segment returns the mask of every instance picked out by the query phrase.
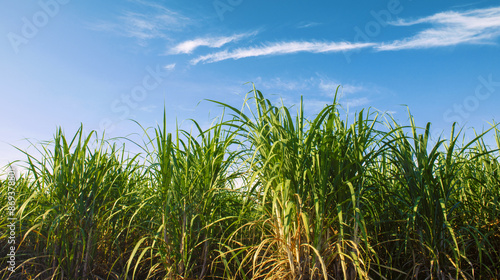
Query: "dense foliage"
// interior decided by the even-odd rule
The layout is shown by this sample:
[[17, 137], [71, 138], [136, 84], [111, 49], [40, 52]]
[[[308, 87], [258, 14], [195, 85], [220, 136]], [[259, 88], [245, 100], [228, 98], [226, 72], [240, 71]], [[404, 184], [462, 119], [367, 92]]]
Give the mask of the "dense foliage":
[[[304, 116], [302, 103], [293, 117], [286, 106], [275, 106], [255, 88], [241, 110], [219, 102], [231, 116], [222, 116], [206, 131], [193, 121], [195, 133], [178, 129], [173, 134], [167, 133], [165, 115], [163, 124], [155, 129], [144, 129], [143, 143], [132, 142], [143, 149], [143, 153], [131, 156], [116, 141], [100, 139], [95, 132], [85, 135], [82, 128], [70, 139], [59, 128], [52, 141], [38, 145], [41, 156], [26, 155], [28, 172], [16, 181], [16, 270], [13, 274], [7, 268], [9, 215], [0, 216], [0, 248], [3, 279], [187, 279], [500, 279], [500, 130], [495, 126], [466, 144], [459, 141], [462, 134], [453, 125], [449, 139], [430, 140], [430, 123], [424, 128], [417, 128], [410, 114], [410, 126], [401, 126], [392, 118], [363, 110], [352, 120], [343, 119], [335, 101], [309, 120]], [[0, 206], [3, 214], [7, 212], [7, 180], [1, 186]], [[497, 147], [487, 146], [484, 139], [487, 132], [495, 135]]]

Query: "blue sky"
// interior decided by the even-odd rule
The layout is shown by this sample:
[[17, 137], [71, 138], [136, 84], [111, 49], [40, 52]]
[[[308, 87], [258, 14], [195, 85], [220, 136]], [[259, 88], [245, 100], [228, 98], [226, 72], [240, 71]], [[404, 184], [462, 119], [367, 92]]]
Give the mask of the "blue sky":
[[26, 138], [36, 142], [50, 139], [59, 125], [70, 135], [83, 123], [85, 130], [106, 131], [107, 137], [123, 136], [140, 131], [139, 127], [128, 119], [134, 119], [147, 128], [161, 121], [164, 102], [166, 107], [169, 129], [174, 130], [176, 121], [189, 128], [188, 119], [193, 118], [207, 128], [213, 118], [221, 113], [221, 108], [203, 100], [213, 99], [240, 106], [246, 93], [252, 88], [250, 81], [269, 98], [277, 101], [281, 98], [288, 105], [297, 104], [302, 94], [308, 114], [312, 115], [332, 100], [336, 85], [343, 85], [340, 102], [349, 114], [367, 107], [390, 113], [403, 124], [408, 119], [405, 104], [409, 107], [420, 126], [432, 121], [435, 134], [448, 131], [454, 121], [465, 127], [473, 127], [480, 131], [493, 120], [499, 120], [500, 88], [500, 6], [497, 1], [419, 1], [415, 0], [359, 1], [254, 1], [247, 0], [173, 1], [131, 0], [127, 1], [65, 0], [16, 1], [10, 0], [0, 2], [0, 91], [2, 99], [0, 130], [0, 166], [21, 156], [11, 145], [28, 148]]

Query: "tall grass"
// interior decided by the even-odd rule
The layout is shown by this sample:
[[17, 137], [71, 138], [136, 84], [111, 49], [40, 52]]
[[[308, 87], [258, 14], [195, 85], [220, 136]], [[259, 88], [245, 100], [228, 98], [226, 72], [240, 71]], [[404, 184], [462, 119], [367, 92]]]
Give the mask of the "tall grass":
[[[6, 258], [2, 257], [3, 278], [20, 279], [490, 279], [500, 278], [500, 197], [499, 130], [495, 125], [469, 142], [459, 141], [464, 133], [453, 124], [450, 137], [432, 142], [430, 138], [431, 124], [419, 129], [410, 113], [408, 126], [399, 125], [393, 118], [387, 119], [365, 108], [349, 120], [343, 117], [336, 97], [310, 120], [305, 115], [302, 101], [294, 111], [283, 105], [275, 105], [254, 88], [246, 98], [242, 110], [215, 100], [229, 115], [223, 115], [205, 130], [194, 120], [191, 131], [177, 129], [168, 133], [166, 115], [156, 128], [142, 128], [142, 143], [129, 142], [142, 148], [142, 154], [130, 155], [114, 141], [97, 137], [95, 131], [85, 135], [82, 127], [69, 139], [59, 128], [52, 141], [39, 145], [40, 158], [26, 153], [27, 173], [16, 181], [18, 226], [17, 269], [13, 274], [6, 269]], [[7, 215], [0, 217], [2, 253], [6, 257], [8, 250]], [[493, 133], [498, 147], [490, 147], [485, 142], [485, 135]], [[1, 210], [6, 211], [5, 180], [2, 184]]]

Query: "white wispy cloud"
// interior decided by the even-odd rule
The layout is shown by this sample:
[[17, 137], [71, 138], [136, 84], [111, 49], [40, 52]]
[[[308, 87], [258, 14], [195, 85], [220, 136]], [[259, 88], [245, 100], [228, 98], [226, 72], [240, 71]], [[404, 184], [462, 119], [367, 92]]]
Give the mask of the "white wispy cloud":
[[361, 97], [352, 94], [369, 91], [366, 87], [360, 85], [346, 84], [341, 84], [334, 81], [326, 80], [321, 79], [319, 85], [318, 83], [318, 88], [324, 92], [328, 96], [333, 97], [339, 85], [337, 102], [349, 108], [357, 107], [365, 105], [371, 102], [368, 97]]
[[245, 38], [257, 35], [259, 31], [254, 31], [254, 32], [235, 34], [231, 36], [208, 37], [202, 38], [198, 38], [191, 40], [185, 41], [177, 45], [170, 50], [170, 53], [177, 54], [184, 53], [188, 54], [193, 52], [196, 48], [200, 47], [205, 46], [212, 48], [219, 48], [229, 43], [238, 41]]
[[387, 110], [382, 113], [386, 114], [393, 115], [397, 114], [397, 111], [391, 110]]
[[157, 108], [157, 106], [155, 105], [150, 105], [146, 106], [142, 106], [137, 109], [144, 112], [148, 112], [149, 113], [155, 111], [153, 110]]
[[[352, 108], [364, 106], [370, 103], [371, 102], [369, 98], [365, 97], [361, 97], [359, 98], [339, 98], [341, 99], [336, 101], [344, 108]], [[332, 104], [333, 100], [311, 100], [307, 99], [305, 100], [304, 101], [304, 108], [313, 112], [317, 113], [322, 110], [325, 106], [330, 105]]]
[[290, 92], [294, 92], [307, 95], [309, 97], [304, 99], [304, 109], [310, 113], [318, 113], [324, 106], [332, 104], [336, 88], [340, 85], [337, 101], [346, 108], [353, 108], [366, 105], [372, 102], [370, 95], [378, 91], [375, 85], [364, 85], [357, 83], [341, 83], [317, 73], [317, 76], [313, 76], [309, 78], [301, 79], [293, 79], [276, 77], [269, 79], [263, 79], [259, 77], [254, 80], [258, 88], [262, 88], [268, 92], [276, 93], [281, 96], [283, 93], [285, 96], [274, 99], [274, 103], [279, 104], [282, 102], [286, 106], [297, 106], [301, 101], [288, 97]]
[[304, 108], [305, 110], [314, 114], [316, 114], [320, 112], [326, 106], [332, 105], [333, 101], [333, 99], [331, 100], [317, 100], [305, 98], [303, 101]]
[[337, 80], [318, 74], [318, 79], [315, 79], [317, 87], [322, 94], [332, 98], [334, 97], [338, 86], [337, 102], [347, 108], [351, 108], [364, 106], [373, 102], [374, 96], [377, 100], [386, 90], [379, 87], [378, 85], [370, 83], [363, 83], [352, 81], [348, 83], [344, 82], [340, 82]]
[[500, 37], [500, 7], [492, 7], [494, 8], [478, 9], [461, 12], [449, 11], [440, 13], [414, 20], [400, 20], [389, 23], [395, 26], [411, 26], [419, 24], [431, 24], [432, 27], [419, 32], [414, 36], [400, 40], [396, 40], [392, 42], [378, 44], [375, 48], [381, 51], [438, 47], [451, 46], [461, 44], [489, 44], [493, 43], [493, 39]]
[[191, 64], [195, 65], [201, 62], [206, 63], [212, 63], [230, 59], [238, 60], [242, 58], [264, 56], [290, 54], [301, 52], [319, 53], [338, 52], [369, 47], [374, 45], [374, 43], [360, 43], [338, 42], [307, 42], [294, 41], [290, 42], [281, 42], [245, 48], [240, 48], [230, 51], [227, 50], [219, 52], [208, 54], [191, 60]]
[[165, 39], [169, 37], [169, 32], [176, 31], [180, 31], [185, 27], [191, 23], [190, 19], [180, 14], [160, 5], [143, 1], [134, 1], [143, 7], [145, 11], [140, 13], [138, 12], [128, 10], [124, 11], [112, 21], [106, 20], [89, 24], [89, 27], [94, 30], [112, 32], [121, 36], [133, 38], [137, 39], [140, 44], [145, 44], [146, 40], [161, 38]]
[[298, 91], [306, 89], [311, 87], [312, 82], [312, 78], [303, 80], [301, 79], [288, 79], [279, 77], [275, 77], [268, 80], [262, 81], [258, 81], [258, 84], [263, 86], [266, 89], [275, 90], [294, 91]]
[[[332, 105], [334, 99], [323, 99], [307, 98], [303, 98], [303, 108], [306, 115], [314, 115], [320, 112], [325, 106]], [[362, 97], [358, 98], [342, 98], [341, 100], [337, 100], [343, 108], [352, 108], [364, 106], [370, 103], [370, 100], [366, 97]], [[299, 99], [281, 97], [274, 100], [273, 104], [282, 104], [288, 108], [293, 112], [299, 109], [300, 101]]]
[[334, 95], [336, 91], [338, 86], [340, 85], [339, 89], [339, 93], [346, 94], [353, 94], [361, 91], [365, 91], [367, 89], [363, 86], [359, 85], [347, 84], [343, 84], [335, 81], [323, 79], [321, 79], [318, 85], [318, 88], [323, 91], [329, 95], [333, 96]]
[[366, 105], [370, 103], [370, 100], [366, 97], [363, 97], [359, 98], [354, 98], [345, 100], [340, 100], [340, 104], [344, 104], [349, 107], [357, 107]]
[[176, 65], [176, 63], [172, 63], [172, 64], [165, 65], [164, 68], [165, 69], [169, 71], [175, 70], [174, 69]]
[[266, 79], [259, 77], [253, 81], [260, 86], [267, 90], [280, 91], [292, 91], [299, 92], [310, 91], [319, 93], [324, 96], [333, 97], [338, 86], [339, 86], [339, 96], [361, 93], [366, 93], [378, 91], [374, 86], [368, 86], [357, 83], [342, 83], [336, 80], [317, 73], [317, 76], [312, 76], [308, 78], [287, 78], [277, 77]]
[[321, 25], [321, 23], [315, 22], [300, 22], [297, 26], [297, 28], [308, 28], [317, 26]]

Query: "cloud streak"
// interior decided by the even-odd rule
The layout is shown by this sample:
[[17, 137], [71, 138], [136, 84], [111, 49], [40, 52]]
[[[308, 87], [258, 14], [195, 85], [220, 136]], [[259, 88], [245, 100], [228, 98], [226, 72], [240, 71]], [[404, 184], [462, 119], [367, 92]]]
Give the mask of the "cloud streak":
[[171, 71], [175, 69], [176, 63], [172, 63], [172, 64], [165, 65], [163, 68], [168, 71]]
[[190, 60], [191, 64], [195, 65], [201, 62], [204, 63], [212, 63], [230, 59], [234, 59], [234, 60], [251, 57], [266, 56], [289, 54], [302, 52], [317, 53], [325, 53], [345, 51], [369, 47], [375, 45], [374, 43], [360, 43], [338, 42], [305, 42], [293, 41], [291, 42], [280, 42], [259, 46], [244, 48], [239, 48], [232, 51], [227, 50], [197, 57], [197, 58]]
[[318, 88], [329, 95], [334, 96], [338, 86], [340, 86], [339, 89], [339, 93], [344, 94], [352, 94], [363, 91], [367, 91], [368, 90], [364, 87], [360, 85], [347, 84], [343, 84], [335, 81], [321, 79], [319, 85], [318, 83]]
[[236, 34], [229, 36], [211, 37], [199, 38], [192, 40], [185, 41], [177, 45], [170, 50], [170, 53], [175, 54], [180, 54], [182, 53], [189, 54], [199, 47], [205, 46], [212, 48], [219, 48], [229, 43], [238, 41], [245, 38], [257, 35], [259, 31], [253, 31], [255, 32]]
[[164, 39], [169, 37], [168, 34], [173, 31], [179, 31], [191, 23], [190, 19], [178, 13], [157, 4], [153, 4], [142, 1], [135, 1], [136, 3], [145, 7], [148, 11], [143, 13], [130, 11], [124, 11], [113, 21], [103, 21], [90, 24], [90, 28], [94, 30], [101, 31], [112, 32], [121, 36], [133, 38], [137, 39], [141, 45], [144, 45], [147, 40], [156, 39]]
[[[283, 41], [271, 43], [269, 42], [259, 45], [224, 50], [210, 53], [196, 57], [190, 60], [190, 64], [195, 65], [202, 63], [213, 63], [232, 59], [236, 60], [245, 58], [282, 55], [301, 53], [333, 53], [337, 52], [364, 49], [371, 49], [377, 51], [393, 51], [409, 49], [420, 49], [452, 46], [462, 44], [493, 44], [500, 35], [500, 6], [491, 8], [462, 11], [448, 11], [412, 20], [405, 19], [389, 22], [390, 25], [402, 28], [424, 24], [431, 25], [422, 29], [412, 36], [392, 41], [378, 43], [374, 42], [298, 41]], [[191, 54], [199, 47], [220, 48], [230, 43], [237, 42], [245, 38], [257, 35], [258, 31], [248, 33], [235, 34], [231, 36], [209, 37], [202, 37], [182, 42], [170, 49], [170, 54]], [[134, 30], [145, 31], [152, 31], [148, 34], [155, 34], [155, 28], [148, 23], [131, 16], [129, 21], [133, 27], [129, 32]], [[345, 89], [345, 91], [355, 91], [360, 89]]]
[[431, 16], [409, 21], [407, 20], [400, 20], [389, 23], [394, 26], [411, 26], [421, 24], [430, 24], [434, 26], [419, 32], [414, 36], [400, 40], [396, 40], [389, 43], [383, 43], [379, 44], [374, 48], [380, 51], [390, 51], [408, 49], [418, 49], [438, 47], [452, 46], [460, 44], [489, 44], [493, 43], [493, 39], [500, 37], [500, 7], [494, 7], [492, 8], [471, 10], [462, 12], [449, 11], [435, 14]]
[[297, 28], [301, 29], [304, 28], [308, 28], [317, 26], [321, 25], [321, 23], [315, 22], [302, 22], [297, 25]]

